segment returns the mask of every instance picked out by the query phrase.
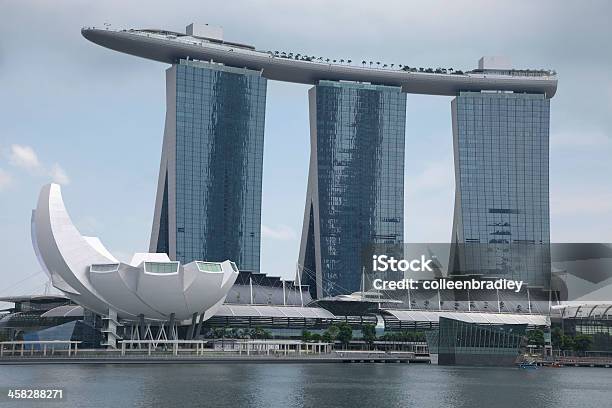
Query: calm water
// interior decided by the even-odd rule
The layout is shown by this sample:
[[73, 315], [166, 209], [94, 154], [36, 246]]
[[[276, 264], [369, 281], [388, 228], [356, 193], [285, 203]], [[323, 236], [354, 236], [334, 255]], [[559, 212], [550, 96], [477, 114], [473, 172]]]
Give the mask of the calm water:
[[612, 369], [578, 368], [523, 370], [512, 368], [483, 368], [443, 367], [427, 365], [371, 364], [312, 364], [308, 365], [264, 364], [213, 364], [207, 365], [105, 365], [17, 366], [0, 366], [0, 388], [4, 394], [9, 387], [65, 388], [65, 401], [52, 403], [8, 402], [4, 395], [0, 400], [0, 406], [97, 407], [142, 407], [155, 406], [184, 408], [193, 406], [210, 407], [414, 407], [422, 408], [453, 407], [478, 407], [515, 408], [526, 407], [612, 407]]

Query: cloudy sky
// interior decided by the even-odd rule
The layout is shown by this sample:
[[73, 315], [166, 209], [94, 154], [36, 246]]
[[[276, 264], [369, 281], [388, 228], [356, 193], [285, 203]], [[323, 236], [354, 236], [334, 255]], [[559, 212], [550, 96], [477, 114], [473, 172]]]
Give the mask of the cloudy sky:
[[[109, 23], [118, 28], [163, 28], [182, 32], [191, 21], [223, 26], [226, 39], [253, 44], [259, 49], [282, 50], [360, 61], [364, 59], [413, 66], [473, 69], [481, 55], [509, 55], [515, 67], [557, 69], [560, 87], [551, 105], [551, 240], [558, 242], [612, 242], [612, 42], [612, 6], [606, 1], [571, 2], [535, 1], [492, 2], [488, 1], [338, 1], [324, 0], [294, 1], [61, 1], [0, 0], [0, 257], [0, 296], [43, 292], [46, 279], [31, 249], [29, 230], [30, 213], [42, 185], [52, 180], [62, 184], [68, 210], [83, 234], [96, 235], [121, 259], [128, 260], [132, 251], [147, 251], [162, 141], [164, 112], [164, 64], [117, 53], [90, 43], [80, 36], [80, 27]], [[297, 257], [306, 187], [309, 150], [307, 98], [308, 86], [269, 82], [266, 117], [262, 228], [262, 270], [277, 276], [292, 277]], [[450, 109], [450, 98], [411, 95], [407, 96], [405, 242], [442, 242], [450, 240], [454, 189]]]

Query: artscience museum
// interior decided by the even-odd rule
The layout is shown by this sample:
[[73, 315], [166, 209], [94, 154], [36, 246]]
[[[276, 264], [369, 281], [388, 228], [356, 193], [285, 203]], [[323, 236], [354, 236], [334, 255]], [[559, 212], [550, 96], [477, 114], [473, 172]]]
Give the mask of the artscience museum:
[[136, 253], [129, 263], [120, 262], [106, 249], [98, 238], [82, 236], [72, 222], [63, 203], [60, 185], [50, 184], [42, 187], [36, 208], [32, 213], [32, 242], [40, 263], [49, 277], [54, 287], [76, 303], [106, 318], [105, 327], [109, 344], [113, 345], [116, 335], [116, 324], [121, 320], [167, 322], [171, 333], [177, 321], [199, 318], [201, 322], [211, 317], [224, 301], [238, 274], [237, 266], [231, 261], [217, 262], [194, 261], [184, 264], [178, 261], [171, 261], [165, 253]]

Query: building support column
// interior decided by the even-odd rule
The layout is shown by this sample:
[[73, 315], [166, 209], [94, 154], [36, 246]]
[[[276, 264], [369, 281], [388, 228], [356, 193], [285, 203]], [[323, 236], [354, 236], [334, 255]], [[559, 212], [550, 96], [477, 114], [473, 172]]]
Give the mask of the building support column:
[[196, 330], [194, 334], [194, 338], [198, 338], [199, 337], [201, 333], [201, 329], [203, 324], [205, 312], [202, 312], [200, 315], [198, 324]]
[[193, 337], [194, 332], [197, 320], [197, 313], [193, 313], [192, 316], [192, 321], [190, 326], [186, 335], [186, 340], [191, 340]]

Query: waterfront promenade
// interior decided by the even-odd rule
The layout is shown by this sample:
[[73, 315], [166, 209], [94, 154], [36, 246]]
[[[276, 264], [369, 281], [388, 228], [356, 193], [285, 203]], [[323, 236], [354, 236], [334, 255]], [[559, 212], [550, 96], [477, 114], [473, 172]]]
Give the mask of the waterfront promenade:
[[333, 350], [329, 343], [304, 343], [296, 341], [277, 341], [267, 342], [252, 340], [231, 344], [231, 349], [217, 349], [205, 348], [202, 341], [167, 341], [123, 341], [118, 349], [78, 349], [79, 342], [67, 341], [26, 342], [18, 341], [0, 343], [0, 364], [15, 364], [80, 363], [84, 364], [133, 363], [229, 363], [233, 362], [274, 363], [363, 363], [367, 362], [386, 363], [430, 363], [429, 356], [416, 356], [414, 352], [356, 351]]
[[119, 353], [99, 352], [92, 350], [81, 350], [76, 354], [56, 353], [45, 356], [39, 353], [27, 353], [23, 356], [18, 354], [14, 356], [3, 356], [0, 360], [0, 365], [57, 364], [110, 364], [114, 363], [129, 364], [135, 364], [216, 363], [364, 363], [430, 363], [429, 357], [415, 356], [411, 353], [357, 352], [335, 352], [316, 354], [273, 354], [269, 355], [263, 354], [240, 354], [236, 352], [217, 352], [213, 351], [201, 353], [183, 353], [177, 356], [171, 353], [164, 352], [144, 353], [130, 353], [123, 356]]

